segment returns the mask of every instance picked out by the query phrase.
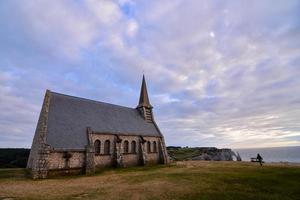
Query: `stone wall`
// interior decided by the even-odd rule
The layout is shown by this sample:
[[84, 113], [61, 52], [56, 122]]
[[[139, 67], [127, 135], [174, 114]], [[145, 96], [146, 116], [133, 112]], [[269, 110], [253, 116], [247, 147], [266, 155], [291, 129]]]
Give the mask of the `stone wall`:
[[33, 179], [41, 178], [45, 178], [47, 177], [48, 169], [48, 159], [50, 151], [50, 146], [46, 144], [46, 140], [47, 126], [49, 108], [50, 100], [51, 96], [49, 91], [47, 90], [45, 94], [44, 100], [40, 114], [33, 141], [28, 161], [27, 166], [28, 169], [31, 169], [31, 174]]
[[123, 166], [126, 167], [131, 166], [135, 166], [139, 165], [139, 155], [137, 154], [130, 153], [128, 154], [123, 154]]
[[[146, 143], [144, 144], [146, 147], [145, 146], [146, 152], [146, 157], [147, 161], [146, 164], [149, 165], [156, 164], [160, 163], [159, 157], [160, 158], [159, 154], [159, 150], [160, 138], [154, 137], [144, 137], [144, 138], [146, 141]], [[150, 141], [150, 152], [147, 152], [147, 144], [148, 141]], [[154, 151], [153, 146], [153, 142], [156, 142], [156, 151]]]
[[112, 155], [95, 155], [94, 162], [95, 162], [95, 166], [96, 168], [107, 167], [111, 167], [113, 164], [113, 160]]
[[61, 150], [51, 150], [48, 159], [48, 176], [46, 177], [58, 176], [72, 174], [80, 174], [84, 171], [85, 165], [85, 151], [76, 151], [72, 150], [67, 151]]
[[[49, 162], [48, 167], [49, 170], [61, 169], [80, 168], [84, 167], [85, 157], [85, 152], [83, 151], [51, 151], [48, 161]], [[69, 155], [66, 157], [67, 152]]]
[[[57, 149], [53, 149], [48, 145], [44, 143], [41, 144], [46, 145], [42, 148], [38, 148], [37, 159], [44, 163], [35, 163], [40, 171], [34, 171], [37, 173], [32, 177], [37, 178], [46, 178], [47, 176], [86, 172], [86, 174], [93, 174], [97, 168], [112, 167], [112, 166], [117, 167], [117, 166], [124, 167], [142, 165], [149, 165], [161, 163], [162, 153], [162, 147], [161, 143], [162, 139], [159, 137], [144, 137], [133, 135], [119, 135], [100, 133], [94, 133], [89, 127], [87, 130], [88, 144], [85, 149], [79, 150]], [[100, 141], [100, 152], [96, 151], [95, 146], [95, 141]], [[110, 145], [109, 152], [105, 151], [105, 141], [109, 141]], [[124, 142], [128, 142], [128, 148], [126, 153]], [[134, 140], [136, 145], [135, 152], [133, 149], [133, 142]], [[32, 155], [33, 155], [35, 151], [31, 151]], [[41, 169], [44, 170], [41, 174]], [[29, 165], [33, 165], [34, 164], [29, 163]]]
[[[94, 164], [96, 168], [108, 167], [113, 166], [114, 152], [114, 148], [115, 136], [113, 135], [105, 135], [93, 134], [91, 135], [92, 141], [91, 139], [92, 145], [94, 144], [96, 140], [99, 140], [100, 142], [100, 152], [99, 154], [95, 152], [94, 160]], [[104, 144], [106, 140], [108, 140], [110, 141], [110, 145], [109, 154], [104, 154]]]
[[[96, 168], [106, 167], [114, 165], [114, 159], [119, 159], [113, 156], [116, 155], [116, 151], [120, 151], [119, 156], [121, 160], [121, 164], [123, 167], [141, 165], [140, 158], [143, 153], [142, 149], [144, 148], [145, 159], [145, 164], [155, 164], [159, 163], [159, 150], [158, 152], [159, 144], [159, 139], [161, 138], [155, 137], [143, 137], [146, 143], [141, 144], [141, 136], [119, 135], [118, 138], [120, 141], [119, 145], [116, 140], [117, 140], [115, 135], [107, 134], [92, 134], [92, 141], [94, 144], [96, 140], [100, 140], [100, 154], [95, 153], [94, 159]], [[104, 144], [106, 140], [110, 140], [110, 154], [108, 155], [104, 154]], [[136, 152], [132, 152], [132, 141], [136, 141]], [[128, 141], [128, 153], [125, 152], [124, 145], [125, 141]], [[147, 145], [148, 140], [150, 143], [150, 151], [152, 152], [147, 152]], [[154, 152], [153, 147], [153, 142], [156, 142], [156, 152]], [[139, 145], [143, 145], [143, 148], [139, 148]], [[116, 148], [118, 144], [120, 148]]]

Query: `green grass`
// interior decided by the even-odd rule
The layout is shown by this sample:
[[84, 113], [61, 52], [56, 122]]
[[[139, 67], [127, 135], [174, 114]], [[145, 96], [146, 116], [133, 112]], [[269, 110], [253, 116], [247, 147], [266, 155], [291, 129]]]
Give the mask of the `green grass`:
[[190, 160], [194, 157], [200, 156], [201, 155], [205, 152], [209, 155], [214, 153], [217, 149], [213, 147], [191, 147], [175, 148], [169, 147], [167, 148], [168, 154], [172, 158], [177, 161]]
[[15, 179], [21, 179], [28, 178], [29, 176], [29, 175], [28, 171], [24, 168], [0, 168], [0, 181], [1, 183], [1, 179], [8, 179], [6, 178]]
[[193, 158], [194, 157], [198, 156], [202, 153], [200, 153], [198, 148], [181, 148], [177, 149], [168, 149], [168, 153], [170, 156], [176, 160], [180, 161]]
[[4, 169], [0, 170], [0, 199], [9, 197], [15, 199], [105, 199], [159, 199], [177, 199], [200, 200], [211, 199], [215, 200], [222, 199], [251, 199], [255, 200], [264, 199], [274, 199], [283, 200], [300, 199], [300, 167], [284, 165], [265, 165], [261, 168], [257, 163], [235, 162], [188, 161], [184, 161], [171, 164], [170, 166], [136, 167], [103, 170], [92, 176], [78, 176], [40, 180], [32, 180], [26, 177], [26, 170], [22, 169]]

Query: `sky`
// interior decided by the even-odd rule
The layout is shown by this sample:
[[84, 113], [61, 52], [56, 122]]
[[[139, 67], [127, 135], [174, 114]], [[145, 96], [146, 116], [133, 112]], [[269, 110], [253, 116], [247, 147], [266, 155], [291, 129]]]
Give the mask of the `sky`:
[[133, 108], [137, 106], [143, 72], [145, 74], [151, 103], [154, 107], [155, 119], [165, 137], [167, 145], [190, 146], [209, 146], [235, 148], [288, 146], [300, 146], [300, 1], [290, 0], [255, 0], [251, 1], [243, 0], [236, 1], [220, 0], [122, 0], [116, 1], [102, 0], [3, 0], [0, 3], [0, 147], [30, 147], [46, 89], [57, 92], [125, 106]]

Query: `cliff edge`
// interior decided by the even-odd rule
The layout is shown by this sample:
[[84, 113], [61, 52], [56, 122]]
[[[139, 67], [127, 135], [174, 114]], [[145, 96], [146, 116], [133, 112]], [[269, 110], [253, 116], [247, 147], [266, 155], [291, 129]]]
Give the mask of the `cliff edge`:
[[194, 148], [186, 147], [180, 147], [169, 146], [167, 149], [171, 160], [203, 160], [224, 161], [241, 161], [241, 159], [239, 155], [238, 155], [230, 149], [228, 148], [219, 149], [215, 147], [192, 147]]

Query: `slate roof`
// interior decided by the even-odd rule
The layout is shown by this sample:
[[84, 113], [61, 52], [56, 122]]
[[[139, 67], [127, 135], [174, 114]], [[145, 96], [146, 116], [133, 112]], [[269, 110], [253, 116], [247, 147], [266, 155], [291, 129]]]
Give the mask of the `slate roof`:
[[51, 96], [50, 101], [48, 118], [47, 129], [47, 136], [46, 141], [52, 148], [59, 149], [84, 149], [87, 144], [87, 139], [86, 128], [90, 126], [94, 132], [101, 132], [119, 134], [139, 135], [146, 136], [160, 136], [159, 132], [153, 123], [148, 123], [142, 118], [137, 109], [120, 106], [91, 100], [82, 98], [75, 97], [57, 93], [50, 91]]

